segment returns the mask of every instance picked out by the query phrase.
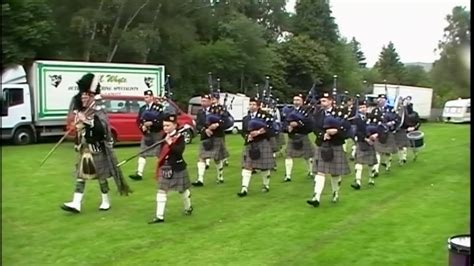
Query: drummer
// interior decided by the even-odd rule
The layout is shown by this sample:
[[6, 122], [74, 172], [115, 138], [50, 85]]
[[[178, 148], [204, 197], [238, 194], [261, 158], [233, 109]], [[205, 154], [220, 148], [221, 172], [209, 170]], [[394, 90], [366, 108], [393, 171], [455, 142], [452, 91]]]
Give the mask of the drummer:
[[[407, 127], [406, 131], [408, 135], [411, 132], [418, 131], [421, 125], [420, 120], [420, 118], [417, 112], [413, 110], [413, 105], [411, 102], [411, 98], [409, 95], [407, 98], [406, 108], [405, 106], [406, 113], [406, 117], [405, 119], [407, 126]], [[406, 162], [407, 151], [405, 149], [402, 159], [405, 159]], [[414, 148], [413, 151], [415, 154], [415, 158], [416, 156], [416, 151]], [[409, 146], [414, 146], [413, 144]]]

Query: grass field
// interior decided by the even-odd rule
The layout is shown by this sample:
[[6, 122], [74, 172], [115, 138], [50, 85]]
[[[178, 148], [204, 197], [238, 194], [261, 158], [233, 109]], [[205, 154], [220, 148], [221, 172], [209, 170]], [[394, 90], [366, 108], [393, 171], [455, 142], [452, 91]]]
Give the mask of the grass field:
[[[447, 237], [457, 234], [469, 233], [470, 172], [469, 157], [470, 150], [469, 125], [425, 124], [423, 128], [426, 146], [416, 161], [401, 167], [395, 163], [391, 173], [387, 174], [382, 170], [374, 189], [366, 185], [358, 192], [349, 187], [354, 175], [346, 176], [342, 185], [339, 204], [331, 204], [331, 183], [327, 180], [320, 208], [311, 208], [304, 202], [312, 196], [313, 181], [305, 176], [304, 162], [296, 159], [292, 183], [281, 183], [284, 171], [283, 158], [278, 158], [278, 171], [272, 175], [271, 192], [266, 194], [260, 192], [261, 174], [253, 175], [248, 198], [238, 198], [236, 194], [240, 188], [240, 152], [242, 140], [236, 136], [229, 136], [227, 142], [231, 153], [230, 166], [225, 169], [226, 184], [215, 184], [215, 168], [206, 171], [205, 187], [192, 189], [193, 216], [182, 216], [182, 198], [176, 193], [169, 194], [165, 224], [147, 225], [154, 214], [156, 185], [153, 179], [154, 161], [148, 160], [146, 179], [140, 182], [129, 182], [135, 193], [128, 197], [117, 196], [113, 183], [112, 208], [109, 212], [99, 212], [100, 196], [97, 182], [87, 183], [81, 214], [77, 215], [66, 213], [58, 208], [63, 202], [71, 200], [74, 184], [71, 174], [75, 158], [71, 143], [64, 143], [42, 168], [38, 168], [39, 162], [54, 144], [2, 147], [2, 264], [7, 266], [38, 265], [333, 265], [448, 265]], [[197, 141], [187, 147], [186, 157], [193, 180], [196, 172]], [[137, 152], [138, 146], [116, 148], [118, 158], [123, 159]], [[135, 172], [136, 160], [122, 167], [126, 175]], [[364, 175], [363, 184], [368, 184]]]

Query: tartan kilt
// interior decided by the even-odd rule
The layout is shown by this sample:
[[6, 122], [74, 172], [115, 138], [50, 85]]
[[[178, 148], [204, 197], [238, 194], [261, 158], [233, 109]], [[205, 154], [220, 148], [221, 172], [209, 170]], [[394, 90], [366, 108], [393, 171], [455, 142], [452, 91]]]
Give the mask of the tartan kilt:
[[278, 150], [279, 152], [282, 149], [285, 144], [285, 137], [283, 133], [279, 133], [276, 138]]
[[[92, 154], [92, 160], [93, 160], [96, 172], [96, 176], [91, 180], [98, 179], [106, 179], [112, 177], [113, 172], [110, 165], [105, 153], [106, 152], [98, 152], [100, 153]], [[73, 173], [74, 178], [83, 179], [81, 175], [80, 177], [79, 165], [79, 161], [78, 161], [75, 166]], [[90, 179], [86, 179], [84, 180], [88, 180]]]
[[177, 172], [173, 172], [173, 176], [169, 179], [162, 178], [161, 176], [158, 176], [158, 189], [167, 191], [172, 190], [180, 192], [183, 192], [191, 187], [191, 183], [189, 177], [189, 175], [187, 169]]
[[409, 139], [408, 141], [407, 133], [406, 129], [399, 129], [395, 134], [395, 140], [397, 148], [402, 149], [400, 148], [408, 147], [410, 146]]
[[225, 159], [225, 158], [229, 157], [229, 154], [225, 146], [225, 142], [223, 137], [211, 137], [210, 139], [213, 143], [213, 147], [210, 151], [205, 150], [203, 145], [201, 141], [199, 151], [199, 158], [202, 159], [212, 159], [216, 161], [220, 161]]
[[398, 152], [398, 150], [395, 141], [395, 134], [391, 132], [388, 133], [387, 142], [384, 144], [380, 143], [378, 139], [375, 142], [374, 146], [377, 153], [388, 154], [393, 154]]
[[225, 151], [224, 152], [224, 156], [225, 158], [229, 158], [230, 156], [230, 155], [226, 147], [225, 136], [223, 138]]
[[251, 144], [247, 144], [244, 148], [242, 153], [241, 164], [242, 168], [248, 169], [265, 170], [270, 170], [276, 167], [276, 161], [273, 155], [269, 140], [265, 139], [254, 143], [260, 151], [261, 157], [257, 160], [252, 160], [249, 155]]
[[289, 158], [299, 158], [303, 157], [305, 159], [309, 159], [314, 156], [315, 150], [314, 146], [310, 141], [308, 135], [300, 135], [302, 142], [303, 140], [303, 145], [302, 149], [298, 150], [294, 148], [293, 144], [295, 140], [291, 138], [288, 138], [288, 144], [286, 148], [286, 156]]
[[273, 153], [278, 152], [279, 148], [278, 150], [278, 146], [276, 137], [272, 137], [269, 139], [271, 147]]
[[[146, 145], [145, 141], [147, 138], [154, 143], [158, 141], [162, 138], [162, 135], [158, 132], [152, 132], [145, 135], [143, 135], [140, 144], [140, 151], [142, 151], [149, 147], [150, 146]], [[160, 154], [158, 153], [160, 152], [159, 149], [160, 145], [157, 145], [156, 147], [146, 152], [141, 154], [140, 157], [155, 157]]]
[[362, 151], [360, 148], [361, 144], [357, 142], [356, 146], [355, 159], [355, 163], [358, 164], [366, 165], [371, 166], [375, 165], [377, 162], [376, 154], [375, 149], [373, 145], [368, 145], [369, 149], [366, 151]]
[[313, 173], [315, 174], [319, 172], [336, 176], [340, 176], [349, 174], [350, 170], [346, 154], [343, 149], [342, 144], [337, 146], [332, 146], [334, 154], [334, 159], [330, 162], [326, 162], [322, 160], [319, 147], [315, 148], [315, 155], [313, 163]]

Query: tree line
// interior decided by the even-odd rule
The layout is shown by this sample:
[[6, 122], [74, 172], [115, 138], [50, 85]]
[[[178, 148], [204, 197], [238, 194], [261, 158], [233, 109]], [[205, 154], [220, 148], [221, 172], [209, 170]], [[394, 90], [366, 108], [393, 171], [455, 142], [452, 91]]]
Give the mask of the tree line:
[[274, 95], [287, 102], [295, 93], [306, 93], [315, 82], [326, 88], [332, 87], [334, 74], [338, 76], [337, 87], [350, 92], [368, 92], [370, 84], [384, 82], [407, 85], [433, 87], [435, 91], [435, 105], [439, 105], [448, 98], [470, 96], [468, 70], [463, 64], [463, 56], [460, 48], [470, 44], [470, 12], [463, 7], [455, 7], [446, 18], [448, 26], [444, 29], [445, 34], [439, 44], [440, 58], [434, 62], [432, 70], [427, 72], [420, 66], [405, 66], [401, 61], [392, 42], [382, 48], [378, 61], [373, 68], [367, 68], [360, 44], [355, 38], [349, 40], [340, 34], [328, 0], [297, 0], [295, 15], [285, 11], [286, 0], [80, 0], [7, 0], [2, 2], [2, 69], [12, 64], [28, 65], [37, 59], [156, 64], [163, 64], [171, 75], [177, 101], [186, 102], [189, 96], [207, 92], [207, 73], [212, 72], [221, 79], [221, 89], [231, 92], [255, 93], [255, 84], [263, 85], [266, 75], [270, 76]]

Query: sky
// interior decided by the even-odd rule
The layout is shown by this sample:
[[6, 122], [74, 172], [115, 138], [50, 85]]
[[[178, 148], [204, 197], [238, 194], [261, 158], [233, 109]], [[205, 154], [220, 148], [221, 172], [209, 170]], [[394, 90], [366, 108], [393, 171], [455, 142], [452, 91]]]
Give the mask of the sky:
[[[447, 25], [446, 17], [456, 5], [464, 6], [470, 11], [470, 0], [330, 0], [332, 14], [338, 25], [340, 34], [349, 40], [354, 36], [361, 44], [361, 48], [364, 53], [368, 67], [372, 67], [378, 59], [383, 46], [392, 41], [403, 63], [420, 62], [431, 63], [440, 57], [434, 50], [443, 36], [443, 30]], [[296, 0], [287, 0], [287, 10], [294, 13], [294, 7]]]

